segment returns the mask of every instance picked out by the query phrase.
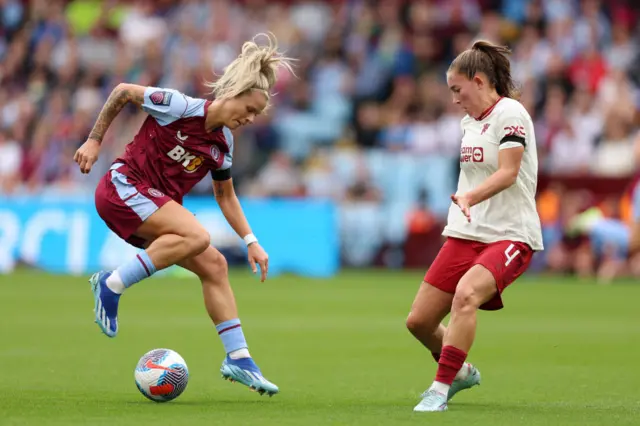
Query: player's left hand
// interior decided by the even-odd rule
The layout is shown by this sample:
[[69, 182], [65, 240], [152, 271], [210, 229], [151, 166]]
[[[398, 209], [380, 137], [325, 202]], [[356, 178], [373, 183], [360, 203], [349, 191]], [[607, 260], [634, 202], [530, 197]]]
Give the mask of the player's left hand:
[[471, 206], [469, 196], [466, 194], [457, 195], [456, 193], [451, 196], [452, 201], [459, 207], [467, 219], [468, 222], [471, 222], [470, 209]]
[[256, 241], [248, 246], [248, 259], [254, 274], [257, 273], [257, 268], [256, 264], [260, 266], [261, 276], [261, 282], [264, 282], [266, 280], [268, 271], [268, 255], [260, 245]]

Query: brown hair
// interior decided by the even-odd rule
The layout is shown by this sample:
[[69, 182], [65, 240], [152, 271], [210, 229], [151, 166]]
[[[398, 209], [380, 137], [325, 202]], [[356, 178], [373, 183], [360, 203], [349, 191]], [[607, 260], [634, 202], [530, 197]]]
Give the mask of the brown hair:
[[471, 79], [479, 72], [485, 73], [491, 84], [500, 96], [516, 99], [519, 97], [519, 91], [511, 75], [511, 68], [508, 56], [512, 51], [507, 47], [496, 45], [488, 41], [480, 40], [474, 43], [471, 48], [464, 51], [457, 56], [451, 64], [449, 68], [449, 72], [456, 71]]

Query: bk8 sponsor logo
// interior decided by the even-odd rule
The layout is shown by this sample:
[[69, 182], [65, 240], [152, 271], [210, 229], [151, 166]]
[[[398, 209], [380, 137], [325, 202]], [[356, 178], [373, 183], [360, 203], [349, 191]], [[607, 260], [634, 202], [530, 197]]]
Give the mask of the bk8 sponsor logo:
[[185, 148], [180, 145], [176, 145], [172, 150], [167, 153], [167, 156], [176, 161], [181, 163], [184, 168], [185, 172], [192, 173], [199, 169], [204, 163], [204, 157], [191, 154]]

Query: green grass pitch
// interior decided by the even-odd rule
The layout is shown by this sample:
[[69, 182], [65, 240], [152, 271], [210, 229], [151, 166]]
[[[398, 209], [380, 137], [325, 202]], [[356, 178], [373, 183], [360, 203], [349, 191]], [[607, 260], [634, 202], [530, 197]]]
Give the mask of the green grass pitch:
[[[224, 355], [221, 344], [205, 313], [196, 279], [162, 277], [141, 283], [128, 292], [121, 301], [119, 337], [111, 340], [101, 334], [93, 321], [91, 293], [86, 279], [23, 272], [0, 277], [0, 360], [2, 367], [0, 386], [0, 425], [145, 425], [155, 423], [189, 425], [419, 425], [625, 425], [640, 424], [640, 308], [640, 285], [629, 282], [605, 286], [552, 277], [524, 277], [505, 292], [505, 310], [480, 313], [477, 340], [469, 358], [482, 372], [482, 385], [459, 394], [451, 403], [447, 413], [412, 413], [422, 391], [431, 383], [436, 367], [431, 357], [406, 331], [404, 323], [422, 272], [348, 271], [327, 282], [287, 276], [275, 277], [263, 283], [243, 272], [234, 271], [231, 276], [250, 349], [266, 376], [280, 386], [281, 393], [272, 398], [261, 397], [240, 385], [221, 380], [218, 370]], [[141, 354], [157, 347], [173, 348], [184, 357], [190, 370], [190, 383], [181, 398], [161, 405], [144, 399], [135, 386], [132, 373]]]

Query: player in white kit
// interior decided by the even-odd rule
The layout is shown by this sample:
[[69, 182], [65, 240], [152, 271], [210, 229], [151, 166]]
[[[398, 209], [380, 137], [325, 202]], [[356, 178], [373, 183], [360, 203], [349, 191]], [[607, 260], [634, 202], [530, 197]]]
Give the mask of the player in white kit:
[[[447, 81], [455, 103], [461, 106], [467, 114], [461, 121], [463, 134], [460, 159], [460, 174], [457, 192], [453, 195], [447, 223], [443, 233], [448, 238], [427, 273], [413, 303], [406, 325], [416, 338], [431, 351], [439, 366], [433, 384], [422, 395], [422, 399], [413, 411], [443, 411], [447, 409], [447, 401], [457, 392], [480, 383], [480, 374], [474, 366], [465, 362], [475, 336], [477, 309], [496, 310], [503, 308], [501, 292], [527, 269], [534, 252], [543, 249], [541, 229], [535, 201], [538, 165], [533, 123], [525, 108], [516, 100], [517, 92], [511, 76], [508, 49], [483, 41], [477, 41], [453, 61], [447, 73]], [[447, 327], [440, 323], [450, 311], [451, 317]]]

